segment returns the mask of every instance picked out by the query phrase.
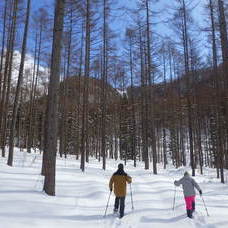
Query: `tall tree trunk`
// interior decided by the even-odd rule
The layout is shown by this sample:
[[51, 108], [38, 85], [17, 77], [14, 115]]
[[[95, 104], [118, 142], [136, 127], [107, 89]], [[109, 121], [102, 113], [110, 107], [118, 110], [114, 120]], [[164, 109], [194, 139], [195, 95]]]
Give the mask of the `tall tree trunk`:
[[82, 129], [80, 150], [81, 152], [81, 162], [80, 167], [83, 172], [84, 172], [85, 168], [85, 164], [86, 144], [87, 139], [86, 141], [88, 131], [87, 124], [88, 118], [87, 120], [88, 114], [88, 85], [90, 69], [90, 25], [91, 27], [90, 20], [90, 0], [86, 0], [86, 33], [85, 52], [85, 73], [83, 83], [83, 95], [82, 114]]
[[103, 165], [102, 167], [105, 171], [106, 167], [106, 93], [107, 73], [107, 21], [107, 0], [103, 0], [103, 62], [102, 67], [103, 65], [102, 74], [102, 86], [101, 105], [101, 147], [102, 161]]
[[76, 133], [77, 143], [76, 158], [78, 161], [80, 150], [80, 127], [81, 123], [80, 119], [81, 107], [81, 102], [80, 97], [81, 99], [81, 81], [82, 71], [83, 57], [84, 39], [84, 24], [82, 21], [81, 30], [81, 41], [80, 56], [79, 73], [78, 78], [79, 76], [78, 85], [78, 92], [77, 109], [77, 122]]
[[[219, 18], [220, 34], [221, 46], [222, 50], [223, 68], [224, 90], [225, 88], [226, 97], [228, 94], [227, 90], [228, 88], [228, 43], [227, 28], [225, 14], [224, 8], [224, 4], [223, 0], [218, 0], [219, 12]], [[220, 171], [221, 181], [223, 183], [225, 183], [224, 176], [224, 147], [227, 152], [228, 147], [226, 149], [224, 143], [226, 142], [226, 144], [228, 143], [227, 139], [228, 135], [228, 102], [226, 101], [224, 105], [224, 112], [226, 123], [226, 131], [223, 133], [226, 134], [226, 140], [227, 141], [221, 139], [223, 138], [218, 138], [220, 147], [218, 148], [220, 149], [219, 154]], [[219, 132], [221, 132], [221, 126], [222, 124], [220, 119], [220, 115], [218, 112], [219, 121], [218, 119], [219, 127]], [[217, 91], [219, 91], [219, 88], [217, 88]]]
[[17, 21], [18, 2], [19, 1], [15, 0], [10, 8], [8, 25], [9, 29], [7, 41], [7, 47], [4, 64], [4, 72], [3, 76], [2, 89], [0, 97], [1, 97], [0, 102], [0, 109], [1, 107], [0, 114], [0, 145], [2, 149], [2, 155], [4, 158], [5, 154], [5, 141], [6, 129], [5, 129], [7, 124], [6, 123], [8, 113], [6, 112], [7, 107], [6, 106], [8, 102], [7, 99], [7, 94], [10, 89], [10, 84], [9, 82], [11, 78], [13, 59], [13, 54], [15, 41], [15, 37]]
[[33, 90], [31, 94], [32, 95], [31, 100], [31, 111], [29, 124], [28, 139], [28, 149], [27, 147], [28, 152], [31, 152], [31, 148], [33, 144], [35, 134], [34, 129], [35, 129], [34, 126], [36, 118], [37, 113], [36, 110], [36, 104], [35, 106], [36, 100], [36, 93], [38, 81], [40, 65], [40, 60], [42, 44], [42, 40], [43, 28], [44, 25], [42, 23], [40, 24], [39, 37], [38, 49], [37, 58], [37, 65], [36, 69], [34, 85], [33, 86]]
[[32, 119], [33, 111], [32, 113], [33, 101], [34, 86], [35, 82], [36, 69], [37, 53], [37, 47], [38, 39], [38, 35], [36, 32], [35, 46], [34, 55], [33, 72], [32, 79], [32, 83], [31, 88], [30, 95], [29, 112], [28, 110], [29, 116], [29, 126], [27, 134], [27, 141], [26, 139], [27, 151], [29, 153], [31, 153], [32, 142], [31, 132], [32, 126], [33, 128], [32, 121], [33, 117]]
[[19, 97], [23, 80], [24, 63], [25, 59], [27, 42], [27, 38], [29, 22], [30, 10], [30, 0], [27, 1], [26, 18], [24, 31], [22, 47], [21, 60], [20, 65], [18, 78], [17, 85], [14, 102], [13, 109], [12, 119], [10, 127], [9, 147], [9, 152], [7, 164], [10, 166], [14, 165], [13, 164], [13, 160], [14, 142], [15, 128], [17, 117], [18, 108], [19, 102]]
[[64, 13], [65, 0], [56, 0], [55, 13], [53, 35], [52, 53], [51, 64], [51, 69], [49, 86], [48, 91], [48, 102], [47, 107], [46, 126], [45, 145], [44, 152], [43, 156], [45, 156], [44, 162], [45, 162], [44, 166], [45, 172], [44, 186], [43, 188], [45, 192], [49, 195], [55, 195], [55, 174], [56, 164], [57, 142], [57, 133], [58, 129], [57, 125], [58, 115], [58, 94], [60, 75], [61, 51], [61, 45], [63, 29]]
[[[2, 81], [3, 71], [2, 73], [3, 67], [3, 63], [5, 48], [5, 42], [6, 32], [7, 10], [7, 6], [8, 0], [5, 0], [4, 10], [3, 23], [2, 41], [1, 48], [1, 54], [0, 69], [0, 101], [1, 99], [1, 95], [2, 85]], [[1, 108], [0, 111], [2, 111]]]
[[140, 66], [141, 88], [140, 104], [141, 108], [141, 128], [142, 148], [142, 160], [144, 161], [145, 165], [145, 169], [149, 169], [149, 165], [148, 142], [148, 124], [147, 126], [148, 118], [148, 112], [147, 107], [148, 109], [147, 102], [148, 97], [147, 94], [147, 81], [145, 78], [145, 67], [144, 52], [142, 36], [141, 26], [139, 23], [139, 33], [140, 53]]
[[192, 118], [192, 107], [191, 102], [190, 83], [190, 79], [189, 60], [189, 53], [188, 40], [189, 42], [188, 31], [187, 22], [186, 7], [185, 0], [182, 0], [183, 14], [183, 44], [184, 48], [185, 66], [185, 71], [187, 79], [187, 97], [188, 123], [189, 142], [190, 146], [190, 160], [192, 171], [192, 176], [195, 176], [195, 165], [194, 156], [193, 141], [193, 137]]
[[[66, 79], [69, 77], [70, 77], [71, 58], [72, 38], [73, 22], [73, 13], [71, 8], [70, 15], [70, 25], [68, 37], [67, 54], [67, 60], [66, 75]], [[65, 86], [64, 107], [64, 125], [67, 125], [68, 121], [68, 116], [66, 104], [67, 98], [68, 90], [68, 85], [67, 81], [66, 81]], [[66, 159], [67, 157], [67, 136], [65, 132], [64, 137], [64, 155]], [[67, 131], [71, 130], [67, 128], [66, 128]]]
[[130, 57], [130, 66], [131, 84], [131, 92], [130, 96], [131, 100], [131, 122], [130, 126], [131, 132], [131, 150], [132, 158], [134, 162], [134, 167], [136, 167], [136, 132], [135, 109], [134, 99], [133, 84], [134, 84], [133, 79], [133, 67], [132, 44], [132, 37], [130, 33]]
[[157, 174], [157, 157], [156, 144], [155, 127], [154, 114], [153, 101], [154, 97], [153, 90], [154, 79], [152, 80], [151, 72], [152, 68], [151, 55], [151, 44], [150, 29], [149, 10], [149, 0], [146, 0], [146, 7], [147, 29], [147, 61], [148, 67], [147, 72], [149, 83], [149, 99], [150, 97], [149, 103], [150, 103], [148, 108], [149, 112], [149, 117], [151, 118], [150, 123], [149, 130], [150, 128], [151, 140], [152, 149], [153, 161], [153, 173], [156, 174]]

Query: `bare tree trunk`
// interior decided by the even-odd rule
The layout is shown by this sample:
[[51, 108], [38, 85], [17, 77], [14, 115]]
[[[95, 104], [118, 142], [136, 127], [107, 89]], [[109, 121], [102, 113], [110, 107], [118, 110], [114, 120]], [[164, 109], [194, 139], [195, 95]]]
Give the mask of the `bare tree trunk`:
[[149, 83], [149, 93], [150, 103], [148, 108], [149, 112], [149, 117], [152, 119], [148, 122], [150, 122], [150, 126], [149, 126], [151, 137], [152, 152], [153, 158], [153, 173], [156, 174], [157, 174], [157, 158], [156, 141], [155, 130], [154, 111], [152, 107], [153, 103], [153, 91], [152, 84], [154, 81], [154, 79], [152, 83], [151, 73], [152, 68], [151, 57], [151, 45], [150, 30], [149, 11], [149, 0], [146, 0], [146, 11], [147, 17], [146, 15], [147, 21], [147, 61], [148, 67], [147, 71]]
[[134, 100], [133, 83], [134, 85], [133, 78], [133, 68], [132, 51], [132, 38], [130, 33], [130, 57], [130, 66], [131, 84], [131, 92], [130, 96], [131, 100], [131, 126], [130, 124], [131, 130], [131, 150], [132, 158], [134, 162], [134, 167], [136, 167], [136, 131], [135, 114], [135, 107]]
[[163, 59], [163, 76], [164, 92], [164, 98], [163, 102], [164, 106], [163, 115], [163, 120], [162, 139], [163, 145], [162, 143], [163, 151], [163, 165], [164, 169], [166, 169], [167, 161], [167, 148], [166, 131], [166, 126], [167, 104], [166, 99], [167, 101], [167, 93], [166, 76], [166, 63], [165, 54], [165, 50], [162, 51], [164, 52], [162, 57]]
[[[70, 17], [70, 26], [68, 34], [68, 38], [67, 53], [67, 64], [66, 73], [66, 77], [67, 79], [70, 75], [71, 59], [72, 38], [73, 22], [73, 17], [72, 10], [71, 8]], [[66, 124], [68, 121], [68, 116], [66, 104], [66, 100], [68, 92], [68, 85], [66, 81], [65, 88], [64, 101], [64, 126], [68, 124]], [[65, 132], [64, 137], [64, 153], [66, 159], [67, 157], [67, 150], [66, 146], [67, 137]], [[66, 128], [67, 131], [70, 129]]]
[[[7, 11], [7, 6], [8, 0], [5, 0], [4, 10], [3, 23], [2, 41], [1, 48], [2, 46], [1, 53], [0, 69], [0, 101], [1, 99], [1, 95], [2, 85], [2, 81], [3, 71], [2, 73], [3, 68], [3, 64], [4, 54], [5, 45], [6, 29], [6, 23], [7, 19], [6, 21]], [[0, 111], [2, 111], [1, 108]]]
[[[228, 42], [227, 27], [225, 15], [224, 5], [224, 1], [222, 0], [218, 0], [219, 10], [219, 17], [220, 35], [222, 51], [223, 62], [226, 63], [228, 62]], [[228, 72], [223, 72], [226, 73]], [[227, 78], [226, 81], [228, 80]]]
[[188, 118], [188, 131], [189, 135], [190, 153], [190, 160], [192, 171], [192, 176], [195, 176], [195, 163], [194, 158], [193, 139], [192, 118], [192, 108], [190, 94], [191, 96], [190, 89], [190, 79], [189, 60], [189, 50], [188, 43], [189, 39], [188, 35], [187, 20], [186, 9], [185, 0], [182, 0], [183, 14], [183, 44], [184, 48], [185, 64], [185, 71], [187, 79], [187, 100]]
[[26, 18], [24, 32], [22, 47], [21, 60], [20, 65], [18, 78], [16, 91], [13, 108], [13, 114], [11, 123], [10, 128], [9, 147], [9, 152], [7, 164], [10, 166], [14, 165], [13, 164], [13, 158], [14, 142], [14, 138], [16, 121], [18, 109], [19, 99], [21, 88], [23, 82], [23, 78], [24, 64], [26, 52], [27, 38], [29, 22], [30, 10], [30, 0], [27, 1]]
[[107, 11], [108, 4], [107, 6], [107, 0], [103, 0], [103, 57], [102, 80], [102, 86], [101, 105], [101, 113], [102, 111], [101, 120], [101, 150], [103, 166], [101, 167], [105, 170], [106, 168], [106, 123], [106, 99], [107, 75], [107, 63], [108, 59], [107, 54], [108, 54], [107, 49]]
[[63, 29], [64, 13], [65, 0], [56, 0], [55, 13], [53, 35], [52, 53], [51, 66], [51, 70], [48, 94], [47, 114], [46, 119], [46, 133], [44, 153], [45, 158], [43, 161], [45, 162], [44, 166], [45, 172], [44, 186], [43, 188], [45, 192], [49, 195], [55, 195], [55, 175], [56, 163], [57, 141], [57, 133], [58, 129], [57, 125], [58, 115], [58, 94], [60, 74], [61, 50], [61, 45]]
[[38, 38], [38, 34], [36, 33], [35, 45], [34, 56], [33, 70], [32, 83], [31, 88], [30, 95], [29, 112], [28, 110], [29, 116], [29, 128], [28, 130], [26, 143], [27, 147], [27, 152], [30, 153], [31, 153], [31, 145], [32, 147], [31, 138], [31, 133], [32, 123], [32, 119], [33, 111], [32, 113], [33, 99], [34, 88], [35, 80], [36, 69], [37, 53], [37, 48]]
[[9, 93], [10, 87], [11, 73], [12, 72], [13, 54], [15, 39], [16, 28], [17, 20], [17, 14], [18, 2], [19, 1], [15, 0], [10, 9], [9, 15], [10, 15], [8, 24], [9, 28], [8, 36], [7, 41], [7, 47], [5, 59], [4, 63], [4, 67], [3, 82], [2, 81], [3, 86], [0, 97], [1, 97], [0, 101], [1, 101], [0, 106], [1, 110], [0, 111], [0, 145], [2, 149], [2, 156], [5, 157], [5, 145], [6, 127], [7, 123], [5, 122], [7, 119], [8, 115], [7, 111], [7, 107], [6, 107], [8, 102], [7, 99], [7, 93]]
[[[219, 17], [220, 35], [222, 51], [223, 65], [224, 88], [226, 92], [226, 95], [228, 95], [227, 88], [228, 90], [228, 43], [227, 28], [225, 14], [224, 8], [224, 4], [223, 0], [218, 0], [219, 12]], [[219, 147], [220, 151], [219, 152], [220, 174], [222, 183], [225, 183], [224, 176], [224, 147], [227, 151], [227, 149], [224, 144], [225, 142], [221, 137], [222, 137], [221, 128], [222, 124], [220, 118], [220, 113], [217, 114], [218, 118], [219, 129], [218, 129], [220, 136], [218, 139]], [[226, 136], [226, 142], [227, 144], [228, 128], [228, 103], [226, 100], [225, 104], [224, 111], [226, 123], [226, 131], [223, 133], [227, 135]], [[220, 89], [217, 82], [216, 81], [217, 89], [217, 93], [219, 94]], [[217, 72], [217, 68], [215, 74], [218, 75]]]
[[31, 148], [33, 144], [34, 138], [34, 125], [36, 117], [36, 104], [35, 106], [36, 100], [36, 94], [38, 79], [39, 75], [40, 63], [40, 59], [42, 44], [43, 25], [42, 23], [40, 24], [39, 37], [38, 49], [37, 58], [37, 68], [36, 70], [34, 83], [33, 88], [31, 95], [32, 95], [31, 100], [31, 109], [29, 125], [28, 138], [28, 149], [27, 147], [28, 152], [31, 152]]
[[91, 27], [90, 20], [90, 0], [86, 0], [86, 34], [85, 53], [85, 73], [83, 83], [83, 95], [82, 114], [82, 126], [81, 143], [80, 147], [81, 155], [81, 162], [80, 167], [83, 172], [84, 172], [85, 168], [85, 162], [86, 144], [87, 130], [88, 130], [86, 126], [87, 126], [88, 106], [88, 83], [90, 68], [90, 25]]
[[148, 124], [147, 126], [148, 118], [148, 105], [147, 98], [148, 100], [147, 92], [148, 88], [147, 87], [147, 81], [145, 77], [145, 67], [144, 52], [142, 36], [141, 26], [139, 23], [139, 33], [140, 53], [140, 66], [141, 88], [141, 94], [140, 98], [141, 98], [140, 102], [141, 108], [141, 128], [142, 148], [142, 160], [144, 161], [145, 165], [145, 169], [149, 169], [149, 161], [148, 146], [149, 148], [148, 141]]
[[81, 36], [81, 41], [80, 56], [79, 73], [78, 78], [79, 76], [78, 89], [78, 94], [77, 111], [77, 126], [76, 131], [77, 137], [76, 135], [77, 141], [77, 147], [76, 154], [76, 158], [78, 161], [80, 150], [80, 127], [81, 123], [80, 119], [81, 109], [81, 99], [80, 101], [81, 95], [81, 81], [82, 71], [83, 57], [84, 39], [84, 24], [82, 21]]

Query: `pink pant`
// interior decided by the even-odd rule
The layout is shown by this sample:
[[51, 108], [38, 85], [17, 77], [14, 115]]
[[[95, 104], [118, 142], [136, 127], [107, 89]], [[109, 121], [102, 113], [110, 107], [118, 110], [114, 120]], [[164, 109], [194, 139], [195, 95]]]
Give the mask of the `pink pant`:
[[188, 210], [192, 210], [193, 208], [192, 207], [192, 203], [195, 202], [195, 196], [187, 196], [189, 197], [185, 197], [186, 209]]

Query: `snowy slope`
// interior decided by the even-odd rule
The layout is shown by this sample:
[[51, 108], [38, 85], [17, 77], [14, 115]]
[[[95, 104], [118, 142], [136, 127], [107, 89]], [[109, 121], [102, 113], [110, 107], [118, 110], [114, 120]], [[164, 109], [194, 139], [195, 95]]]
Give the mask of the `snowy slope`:
[[[28, 85], [26, 86], [31, 86], [33, 74], [34, 66], [34, 59], [32, 55], [28, 54], [26, 54], [24, 65], [24, 77], [23, 79], [24, 87], [26, 83]], [[16, 86], [18, 78], [20, 64], [21, 58], [21, 53], [18, 51], [14, 51], [13, 60], [12, 71], [11, 82], [13, 86]], [[48, 83], [49, 78], [49, 69], [40, 65], [39, 69], [38, 84], [38, 88], [42, 88], [42, 87], [44, 83]], [[36, 65], [36, 70], [37, 68], [37, 63]]]
[[[34, 58], [30, 54], [26, 54], [24, 66], [24, 82], [25, 84], [27, 80], [30, 85], [32, 82], [32, 78], [34, 66]], [[17, 79], [18, 77], [20, 64], [21, 58], [21, 54], [19, 51], [15, 51], [14, 53], [13, 60], [12, 79], [12, 83], [15, 85], [17, 83]], [[40, 66], [39, 69], [38, 86], [42, 84], [43, 82], [47, 83], [49, 74], [48, 72], [48, 68], [46, 68], [42, 66]], [[37, 64], [36, 67], [37, 69]]]
[[107, 171], [103, 171], [100, 164], [93, 158], [87, 166], [85, 173], [81, 173], [79, 169], [79, 162], [73, 157], [66, 159], [58, 158], [57, 163], [56, 196], [52, 197], [48, 196], [42, 192], [42, 177], [39, 175], [41, 167], [41, 154], [28, 154], [17, 151], [15, 158], [15, 167], [9, 167], [5, 165], [6, 160], [0, 157], [0, 228], [57, 228], [61, 227], [68, 228], [110, 228], [114, 227], [127, 228], [148, 228], [152, 227], [156, 228], [173, 227], [177, 228], [200, 227], [206, 227], [210, 228], [221, 227], [228, 227], [228, 184], [223, 185], [215, 178], [215, 174], [213, 170], [205, 169], [205, 176], [197, 175], [196, 179], [203, 190], [203, 195], [211, 217], [207, 217], [202, 200], [197, 195], [197, 213], [194, 220], [186, 219], [183, 197], [181, 188], [177, 188], [176, 203], [175, 210], [172, 211], [174, 191], [173, 180], [181, 177], [185, 169], [180, 169], [176, 170], [171, 167], [166, 171], [159, 169], [159, 175], [152, 175], [151, 171], [145, 171], [141, 163], [136, 169], [129, 163], [126, 168], [127, 173], [133, 177], [132, 190], [133, 190], [134, 210], [132, 211], [130, 192], [128, 185], [128, 194], [126, 198], [126, 216], [121, 220], [112, 215], [114, 197], [112, 194], [106, 218], [103, 217], [109, 194], [108, 183], [111, 174], [114, 172], [118, 162], [112, 161], [107, 161]]

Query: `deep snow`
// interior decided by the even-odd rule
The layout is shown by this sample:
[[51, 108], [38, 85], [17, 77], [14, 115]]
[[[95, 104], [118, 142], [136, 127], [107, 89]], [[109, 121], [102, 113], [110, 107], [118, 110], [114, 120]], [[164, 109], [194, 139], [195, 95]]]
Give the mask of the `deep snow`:
[[126, 200], [125, 217], [120, 220], [112, 215], [114, 197], [112, 193], [106, 217], [103, 217], [109, 194], [108, 184], [110, 176], [115, 171], [119, 161], [107, 160], [107, 170], [103, 171], [99, 162], [91, 158], [89, 164], [86, 164], [86, 170], [83, 174], [79, 168], [79, 163], [73, 156], [67, 159], [61, 158], [57, 158], [56, 189], [56, 197], [49, 196], [42, 192], [43, 178], [39, 175], [41, 167], [41, 155], [37, 153], [28, 154], [20, 152], [16, 149], [14, 167], [7, 167], [5, 158], [0, 158], [0, 228], [32, 228], [30, 227], [49, 228], [79, 228], [83, 227], [90, 228], [110, 228], [114, 227], [129, 228], [148, 228], [152, 227], [156, 228], [173, 227], [177, 228], [200, 227], [206, 227], [210, 228], [221, 227], [228, 227], [228, 184], [223, 185], [215, 177], [215, 170], [204, 168], [205, 173], [203, 177], [197, 173], [196, 180], [200, 185], [203, 191], [203, 196], [209, 211], [210, 217], [207, 217], [205, 209], [201, 198], [197, 194], [196, 205], [197, 214], [193, 220], [186, 218], [184, 202], [181, 188], [177, 188], [175, 211], [172, 210], [173, 203], [174, 189], [173, 181], [182, 177], [186, 168], [181, 168], [177, 170], [170, 166], [166, 171], [159, 167], [159, 175], [153, 175], [151, 170], [144, 170], [142, 162], [138, 164], [137, 168], [133, 167], [132, 162], [128, 163], [124, 170], [133, 178], [132, 188], [134, 204], [134, 210], [132, 210], [129, 184]]

